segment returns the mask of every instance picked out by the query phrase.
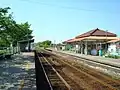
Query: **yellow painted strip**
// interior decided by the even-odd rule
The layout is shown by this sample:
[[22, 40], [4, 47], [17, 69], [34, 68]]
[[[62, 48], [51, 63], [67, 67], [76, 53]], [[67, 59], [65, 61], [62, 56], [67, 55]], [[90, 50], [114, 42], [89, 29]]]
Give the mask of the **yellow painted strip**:
[[[22, 90], [24, 86], [24, 79], [20, 82], [20, 86], [19, 90]], [[25, 67], [25, 70], [27, 70], [27, 72], [30, 68], [30, 64], [28, 62]]]
[[28, 69], [29, 71], [30, 65], [28, 62], [25, 68], [28, 72]]
[[22, 90], [24, 86], [24, 80], [22, 80], [20, 84], [20, 86], [19, 90]]

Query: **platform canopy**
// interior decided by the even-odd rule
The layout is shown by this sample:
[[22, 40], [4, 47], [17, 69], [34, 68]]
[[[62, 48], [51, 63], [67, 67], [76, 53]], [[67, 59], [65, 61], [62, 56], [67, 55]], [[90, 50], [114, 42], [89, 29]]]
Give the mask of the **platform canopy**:
[[31, 39], [27, 40], [22, 40], [17, 42], [20, 43], [29, 43], [27, 42], [32, 43], [34, 42], [34, 39]]
[[110, 43], [120, 42], [120, 38], [117, 38], [117, 39], [109, 41], [107, 42]]
[[80, 35], [76, 36], [75, 38], [65, 41], [67, 43], [71, 43], [83, 41], [97, 41], [104, 42], [113, 40], [118, 39], [117, 35], [113, 33], [107, 31], [101, 30], [97, 28], [97, 29], [92, 30]]

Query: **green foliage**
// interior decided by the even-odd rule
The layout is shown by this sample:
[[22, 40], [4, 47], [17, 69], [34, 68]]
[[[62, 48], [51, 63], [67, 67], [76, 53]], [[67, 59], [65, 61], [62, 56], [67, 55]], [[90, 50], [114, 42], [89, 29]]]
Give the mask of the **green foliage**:
[[2, 46], [6, 47], [4, 46], [10, 46], [11, 42], [13, 45], [17, 45], [17, 41], [31, 39], [34, 37], [30, 34], [32, 34], [32, 29], [31, 31], [30, 26], [32, 25], [28, 24], [28, 22], [23, 23], [19, 24], [18, 25], [14, 19], [13, 18], [11, 13], [10, 15], [8, 11], [10, 8], [9, 7], [5, 8], [0, 8], [0, 47]]
[[47, 48], [51, 46], [52, 42], [49, 40], [45, 40], [47, 41], [39, 42], [38, 41], [37, 46]]
[[104, 57], [108, 58], [112, 58], [116, 59], [120, 58], [120, 56], [114, 55], [112, 55], [108, 54], [110, 55]]

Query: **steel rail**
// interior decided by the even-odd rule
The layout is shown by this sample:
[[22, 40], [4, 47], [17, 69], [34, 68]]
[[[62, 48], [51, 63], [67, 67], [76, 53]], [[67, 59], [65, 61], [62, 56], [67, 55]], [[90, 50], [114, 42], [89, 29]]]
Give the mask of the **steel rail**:
[[115, 88], [108, 84], [107, 84], [100, 80], [95, 77], [94, 77], [91, 75], [83, 71], [82, 71], [75, 67], [66, 62], [62, 60], [60, 61], [72, 68], [78, 71], [79, 72], [80, 72], [91, 78], [96, 81], [97, 81], [105, 86], [106, 86], [112, 89], [113, 90], [119, 90]]
[[39, 55], [38, 57], [38, 53], [37, 56], [39, 60], [44, 73], [46, 78], [51, 90], [53, 90], [52, 86], [47, 75], [43, 65], [41, 61]]
[[[92, 71], [88, 73], [88, 72], [85, 72], [85, 70], [83, 72], [85, 72], [89, 76], [89, 75], [92, 76], [93, 78], [99, 79], [97, 81], [99, 81], [100, 83], [103, 83], [103, 85], [106, 85], [106, 86], [113, 88], [114, 90], [119, 90], [119, 87], [120, 87], [120, 82], [115, 80], [113, 80], [106, 76], [102, 75], [102, 78], [105, 78], [106, 80], [103, 79], [103, 80], [100, 80], [100, 79], [97, 78], [95, 75], [92, 74], [92, 75], [90, 73], [94, 71]], [[66, 53], [62, 53], [62, 54], [64, 54], [64, 56], [65, 56], [65, 54], [70, 56], [73, 56], [73, 58], [75, 58], [75, 59], [81, 59], [80, 57], [74, 56], [74, 55], [66, 54]], [[52, 55], [61, 56], [62, 58], [66, 59], [65, 57], [63, 57], [63, 55], [58, 55], [56, 53], [52, 53], [52, 52], [47, 51], [48, 53], [52, 53]], [[79, 68], [69, 64], [70, 64], [66, 61], [70, 66], [75, 67], [76, 69], [78, 69], [78, 71], [81, 71], [81, 70], [79, 70]], [[98, 75], [101, 75], [100, 73], [97, 73]], [[60, 61], [65, 62], [63, 60]], [[96, 62], [92, 61], [90, 61], [96, 63]], [[89, 60], [86, 60], [86, 61], [89, 61]], [[97, 62], [97, 64], [100, 62]], [[59, 60], [60, 58], [58, 57]], [[104, 64], [102, 64], [103, 66]], [[110, 67], [112, 67], [111, 65]], [[84, 60], [81, 60], [84, 61]], [[82, 58], [82, 59], [84, 59]], [[87, 70], [89, 70], [87, 69]], [[45, 50], [46, 51], [46, 50]], [[60, 52], [61, 53], [61, 52]], [[77, 57], [77, 58], [76, 57]], [[100, 63], [101, 64], [101, 63]], [[108, 65], [109, 66], [109, 65]], [[95, 74], [95, 73], [94, 73]]]
[[[106, 80], [103, 79], [103, 81], [105, 81], [108, 84], [114, 87], [119, 87], [120, 88], [120, 82], [110, 78], [110, 77], [107, 77], [107, 76], [103, 75], [100, 74], [100, 73], [97, 73], [97, 75], [101, 76], [101, 78], [105, 78]], [[94, 71], [86, 72], [91, 75], [92, 72], [92, 76], [94, 76], [95, 77], [95, 75], [94, 74], [96, 74]], [[91, 62], [91, 63], [95, 63], [96, 64], [96, 62], [93, 61], [85, 60], [85, 59], [83, 60], [83, 57], [82, 60], [84, 62], [84, 61]], [[76, 58], [76, 57], [72, 57], [76, 59], [81, 59], [81, 58], [78, 58], [78, 57]], [[102, 64], [102, 66], [108, 67], [106, 65]], [[84, 67], [85, 70], [83, 71], [88, 70], [87, 68]], [[64, 59], [67, 59], [61, 55], [60, 56], [62, 56]], [[98, 71], [96, 69], [93, 70]], [[99, 63], [101, 65], [101, 63]], [[71, 55], [70, 55], [71, 56]], [[98, 63], [97, 63], [98, 64]], [[109, 66], [108, 66], [109, 67]], [[111, 66], [110, 66], [111, 67]]]
[[72, 88], [64, 79], [56, 70], [48, 61], [44, 56], [40, 53], [46, 62], [50, 65], [53, 70], [57, 75], [60, 79], [65, 85], [68, 89], [69, 90], [74, 90]]

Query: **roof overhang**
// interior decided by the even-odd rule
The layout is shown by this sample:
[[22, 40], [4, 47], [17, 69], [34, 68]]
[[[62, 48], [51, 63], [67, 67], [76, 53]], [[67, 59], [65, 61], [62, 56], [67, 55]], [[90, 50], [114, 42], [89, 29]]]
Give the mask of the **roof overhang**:
[[109, 41], [114, 40], [119, 38], [117, 37], [102, 37], [92, 36], [88, 36], [90, 37], [79, 38], [75, 38], [68, 41], [66, 42], [69, 43], [77, 42], [84, 41], [94, 41], [92, 42], [97, 41]]
[[88, 36], [90, 37], [85, 37], [85, 39], [96, 40], [111, 40], [118, 39], [118, 37], [102, 37], [92, 36]]
[[20, 43], [26, 43], [30, 42], [30, 43], [34, 42], [34, 39], [29, 39], [31, 40], [22, 40], [17, 42]]
[[120, 38], [114, 40], [108, 41], [108, 43], [112, 43], [119, 42], [120, 40]]

